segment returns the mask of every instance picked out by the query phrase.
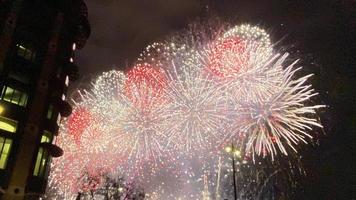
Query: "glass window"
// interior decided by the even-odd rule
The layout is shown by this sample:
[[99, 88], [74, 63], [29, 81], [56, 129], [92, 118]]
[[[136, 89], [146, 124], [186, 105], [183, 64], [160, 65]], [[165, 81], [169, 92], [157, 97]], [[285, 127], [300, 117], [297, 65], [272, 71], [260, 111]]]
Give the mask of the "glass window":
[[34, 61], [36, 56], [36, 53], [28, 47], [27, 47], [22, 44], [18, 44], [16, 45], [17, 49], [17, 55], [26, 59], [27, 60]]
[[4, 87], [3, 89], [2, 96], [3, 100], [7, 101], [11, 101], [12, 99], [13, 89], [8, 87]]
[[[35, 166], [33, 174], [34, 176], [38, 176], [43, 177], [45, 172], [46, 166], [48, 159], [48, 152], [42, 147], [40, 147], [37, 154]], [[53, 134], [50, 132], [46, 130], [45, 129], [41, 138], [41, 143], [52, 143], [53, 138]]]
[[15, 133], [17, 129], [17, 121], [13, 120], [0, 116], [0, 130], [4, 130], [11, 133]]
[[2, 96], [1, 98], [6, 101], [11, 103], [25, 107], [27, 105], [28, 95], [24, 92], [17, 90], [7, 86], [4, 86], [2, 92]]
[[29, 84], [30, 80], [30, 76], [29, 78], [28, 74], [23, 74], [18, 72], [12, 71], [10, 71], [8, 76], [10, 76], [8, 77], [24, 84]]
[[35, 166], [33, 174], [35, 176], [43, 177], [44, 175], [45, 170], [47, 162], [48, 156], [48, 152], [42, 147], [40, 147], [37, 154]]
[[12, 140], [8, 138], [0, 137], [0, 169], [5, 169], [7, 164], [8, 159], [11, 149], [12, 144]]
[[51, 105], [53, 104], [49, 105], [47, 113], [47, 119], [52, 119], [53, 115], [53, 105]]
[[53, 135], [51, 132], [45, 130], [41, 138], [41, 143], [52, 143]]

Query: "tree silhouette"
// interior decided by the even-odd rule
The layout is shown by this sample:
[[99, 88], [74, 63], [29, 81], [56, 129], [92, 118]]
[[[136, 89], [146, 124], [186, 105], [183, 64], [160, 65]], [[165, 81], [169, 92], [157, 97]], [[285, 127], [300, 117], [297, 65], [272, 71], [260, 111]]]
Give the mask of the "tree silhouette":
[[81, 188], [77, 195], [76, 200], [94, 200], [98, 199], [111, 200], [141, 200], [145, 199], [145, 194], [144, 190], [132, 181], [126, 181], [124, 177], [120, 176], [115, 177], [107, 174], [103, 174], [93, 175], [86, 172], [78, 180], [79, 185]]

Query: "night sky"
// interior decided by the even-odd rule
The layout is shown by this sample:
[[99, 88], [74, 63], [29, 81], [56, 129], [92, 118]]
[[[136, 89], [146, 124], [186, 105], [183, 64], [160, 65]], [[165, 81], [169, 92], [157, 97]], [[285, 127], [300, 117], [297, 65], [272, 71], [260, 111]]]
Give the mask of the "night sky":
[[215, 18], [235, 24], [246, 23], [259, 25], [268, 30], [278, 47], [292, 53], [295, 58], [301, 58], [301, 62], [307, 71], [315, 74], [313, 85], [320, 94], [318, 101], [329, 106], [320, 113], [322, 122], [325, 127], [324, 132], [319, 133], [317, 144], [308, 146], [303, 153], [305, 164], [308, 171], [308, 176], [301, 180], [302, 186], [297, 195], [297, 199], [318, 199], [323, 200], [356, 199], [356, 168], [355, 164], [356, 126], [356, 31], [356, 0], [283, 0], [279, 1], [255, 0], [243, 1], [233, 0], [87, 0], [92, 33], [84, 49], [77, 52], [76, 61], [80, 67], [81, 79], [80, 83], [84, 83], [93, 76], [114, 66], [118, 69], [128, 69], [146, 45], [163, 39], [170, 34], [185, 29], [190, 22], [198, 20], [204, 21], [210, 18]]

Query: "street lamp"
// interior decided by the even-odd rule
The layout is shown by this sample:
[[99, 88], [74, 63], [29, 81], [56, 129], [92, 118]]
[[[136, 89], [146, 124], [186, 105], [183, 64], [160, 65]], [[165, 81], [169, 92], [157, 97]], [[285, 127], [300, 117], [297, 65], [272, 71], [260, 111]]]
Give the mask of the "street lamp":
[[233, 178], [234, 194], [234, 200], [237, 200], [237, 193], [236, 180], [235, 176], [236, 177], [235, 159], [235, 156], [240, 158], [241, 157], [241, 153], [240, 150], [234, 147], [233, 143], [232, 142], [231, 146], [229, 146], [225, 147], [225, 151], [231, 155], [233, 171]]

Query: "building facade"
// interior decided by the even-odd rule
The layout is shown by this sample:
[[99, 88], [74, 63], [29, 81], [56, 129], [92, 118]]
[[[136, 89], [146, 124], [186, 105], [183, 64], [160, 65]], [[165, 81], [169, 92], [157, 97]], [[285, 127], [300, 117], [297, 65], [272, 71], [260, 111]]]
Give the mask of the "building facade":
[[25, 199], [38, 199], [45, 191], [52, 157], [60, 157], [63, 153], [62, 149], [54, 144], [61, 118], [68, 117], [71, 113], [72, 108], [66, 100], [66, 94], [70, 81], [75, 81], [78, 77], [78, 68], [74, 62], [74, 51], [83, 47], [90, 34], [90, 27], [87, 17], [87, 8], [83, 0], [0, 0], [0, 110], [0, 199], [12, 199], [16, 200]]

